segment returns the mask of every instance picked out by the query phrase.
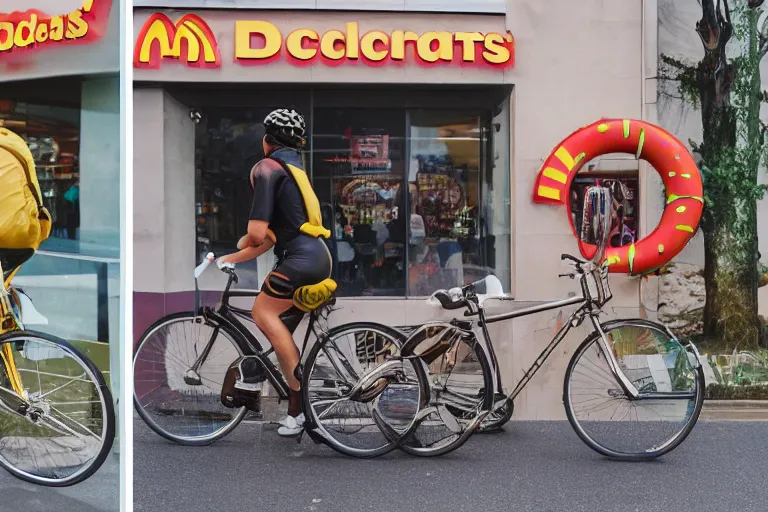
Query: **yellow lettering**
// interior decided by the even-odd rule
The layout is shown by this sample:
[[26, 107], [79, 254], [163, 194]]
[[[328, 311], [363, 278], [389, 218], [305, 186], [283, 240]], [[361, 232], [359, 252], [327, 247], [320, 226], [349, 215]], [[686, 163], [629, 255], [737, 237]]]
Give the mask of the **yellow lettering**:
[[376, 48], [378, 42], [389, 48], [389, 37], [386, 33], [379, 31], [372, 31], [363, 35], [360, 45], [363, 56], [367, 59], [374, 62], [379, 62], [385, 59], [388, 53], [388, 49], [378, 50]]
[[286, 49], [291, 56], [299, 60], [307, 61], [313, 59], [317, 54], [317, 49], [316, 44], [309, 48], [304, 47], [305, 38], [313, 43], [317, 43], [319, 39], [318, 33], [313, 30], [307, 29], [298, 29], [291, 32], [286, 39]]
[[483, 57], [488, 63], [495, 64], [505, 64], [510, 58], [510, 51], [505, 45], [505, 41], [504, 37], [496, 33], [490, 33], [486, 35], [484, 45]]
[[390, 56], [392, 60], [398, 60], [396, 61], [404, 60], [405, 56], [405, 32], [400, 30], [396, 30], [392, 32], [390, 46]]
[[77, 39], [85, 37], [87, 35], [89, 27], [88, 23], [82, 18], [82, 12], [78, 10], [69, 14], [68, 19], [68, 24], [66, 34], [67, 39]]
[[[453, 56], [453, 38], [451, 33], [447, 32], [426, 32], [419, 37], [417, 43], [417, 49], [419, 57], [424, 61], [432, 63], [438, 60], [451, 61]], [[437, 42], [437, 49], [432, 50], [433, 42]]]
[[93, 4], [93, 0], [84, 0], [83, 6], [81, 8], [82, 12], [87, 13], [91, 11]]
[[462, 46], [462, 61], [470, 63], [475, 63], [476, 57], [475, 44], [485, 41], [482, 34], [477, 32], [457, 32], [454, 36], [455, 41], [460, 42]]
[[6, 51], [10, 50], [13, 46], [14, 32], [14, 27], [13, 23], [5, 21], [1, 21], [0, 24], [0, 51]]
[[35, 33], [35, 41], [38, 43], [45, 43], [48, 39], [48, 25], [42, 23], [37, 26]]
[[17, 25], [15, 31], [14, 38], [13, 38], [15, 46], [22, 48], [34, 44], [34, 35], [38, 19], [37, 14], [32, 14], [28, 20], [20, 21]]
[[[271, 23], [263, 21], [236, 21], [235, 48], [235, 55], [237, 59], [268, 59], [278, 54], [282, 44], [282, 35], [275, 25]], [[251, 43], [252, 37], [256, 34], [263, 36], [265, 40], [264, 48], [252, 48]]]
[[345, 49], [337, 49], [336, 44], [340, 43], [346, 46], [346, 39], [344, 34], [337, 30], [330, 30], [323, 35], [320, 44], [320, 49], [322, 56], [330, 60], [340, 60], [344, 58], [345, 53]]
[[56, 16], [51, 19], [50, 26], [49, 39], [53, 41], [61, 41], [64, 36], [64, 19], [60, 16]]
[[359, 26], [357, 22], [350, 22], [346, 24], [347, 41], [346, 48], [346, 58], [355, 60], [359, 58]]

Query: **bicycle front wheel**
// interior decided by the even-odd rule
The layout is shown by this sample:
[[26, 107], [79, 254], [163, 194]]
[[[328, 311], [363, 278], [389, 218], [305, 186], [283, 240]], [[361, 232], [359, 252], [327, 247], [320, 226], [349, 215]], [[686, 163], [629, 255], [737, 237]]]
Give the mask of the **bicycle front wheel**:
[[[47, 334], [28, 331], [13, 331], [0, 337], [0, 346], [4, 351], [0, 374], [0, 465], [18, 478], [36, 484], [55, 487], [69, 486], [85, 480], [96, 472], [107, 457], [115, 436], [115, 417], [113, 399], [102, 374], [91, 361], [66, 341]], [[21, 382], [22, 394], [16, 393], [10, 384], [10, 375], [16, 375]]]
[[246, 408], [227, 409], [221, 402], [220, 397], [225, 375], [230, 364], [243, 354], [231, 333], [227, 329], [191, 312], [186, 312], [167, 316], [152, 326], [142, 335], [134, 356], [134, 402], [137, 412], [147, 425], [157, 434], [176, 443], [193, 446], [207, 445], [225, 436], [237, 426], [246, 414]]
[[430, 387], [430, 401], [420, 414], [417, 428], [401, 447], [407, 453], [419, 456], [441, 456], [460, 448], [478, 428], [493, 407], [493, 374], [484, 350], [473, 333], [459, 329], [449, 324], [438, 322], [420, 326], [409, 337], [403, 349], [405, 356], [416, 355], [425, 367]]
[[569, 421], [578, 435], [590, 448], [610, 458], [633, 461], [650, 460], [670, 452], [686, 438], [698, 419], [704, 400], [704, 380], [703, 371], [694, 354], [688, 352], [662, 325], [643, 320], [608, 322], [604, 327], [609, 343], [619, 364], [619, 369], [640, 392], [640, 396], [634, 399], [626, 394], [609, 366], [600, 337], [596, 333], [586, 339], [573, 356], [567, 371], [564, 386], [564, 404]]
[[[321, 437], [324, 443], [342, 454], [362, 458], [376, 457], [385, 454], [399, 446], [415, 427], [421, 404], [426, 401], [427, 386], [425, 373], [416, 359], [402, 359], [399, 355], [405, 336], [395, 329], [375, 323], [352, 323], [333, 328], [316, 342], [307, 357], [303, 377], [303, 385], [308, 427]], [[370, 382], [361, 388], [361, 382]]]

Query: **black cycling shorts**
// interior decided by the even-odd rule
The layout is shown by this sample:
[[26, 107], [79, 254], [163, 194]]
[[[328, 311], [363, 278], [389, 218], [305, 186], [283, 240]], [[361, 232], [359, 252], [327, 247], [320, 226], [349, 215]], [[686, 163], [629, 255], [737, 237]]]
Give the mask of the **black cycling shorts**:
[[331, 277], [332, 263], [330, 252], [325, 242], [321, 239], [301, 234], [288, 243], [284, 256], [279, 260], [276, 266], [264, 281], [263, 292], [272, 297], [283, 299], [292, 299], [295, 292], [298, 288], [319, 283]]

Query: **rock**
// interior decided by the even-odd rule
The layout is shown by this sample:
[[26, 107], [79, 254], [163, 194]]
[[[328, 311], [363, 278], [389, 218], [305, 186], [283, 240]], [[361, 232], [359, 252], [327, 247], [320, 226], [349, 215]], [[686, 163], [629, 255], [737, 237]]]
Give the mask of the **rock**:
[[659, 294], [659, 320], [667, 324], [678, 332], [691, 334], [700, 333], [703, 329], [703, 320], [702, 316], [706, 298], [706, 292], [702, 268], [695, 265], [680, 263], [675, 263], [669, 267], [667, 272], [660, 277]]

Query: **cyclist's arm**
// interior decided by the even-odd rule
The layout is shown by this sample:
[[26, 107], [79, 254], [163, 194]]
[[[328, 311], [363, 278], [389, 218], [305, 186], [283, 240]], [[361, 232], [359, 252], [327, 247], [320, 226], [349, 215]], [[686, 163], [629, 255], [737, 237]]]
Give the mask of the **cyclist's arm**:
[[250, 239], [250, 245], [260, 245], [271, 238], [274, 243], [274, 234], [270, 235], [269, 225], [272, 219], [278, 188], [285, 173], [279, 163], [270, 159], [265, 159], [255, 165], [251, 172], [251, 182], [253, 189], [253, 200], [250, 213], [247, 234]]
[[237, 264], [246, 262], [254, 259], [265, 253], [274, 246], [274, 242], [271, 239], [267, 238], [265, 242], [257, 246], [249, 246], [235, 253], [225, 256], [223, 260], [229, 263]]

